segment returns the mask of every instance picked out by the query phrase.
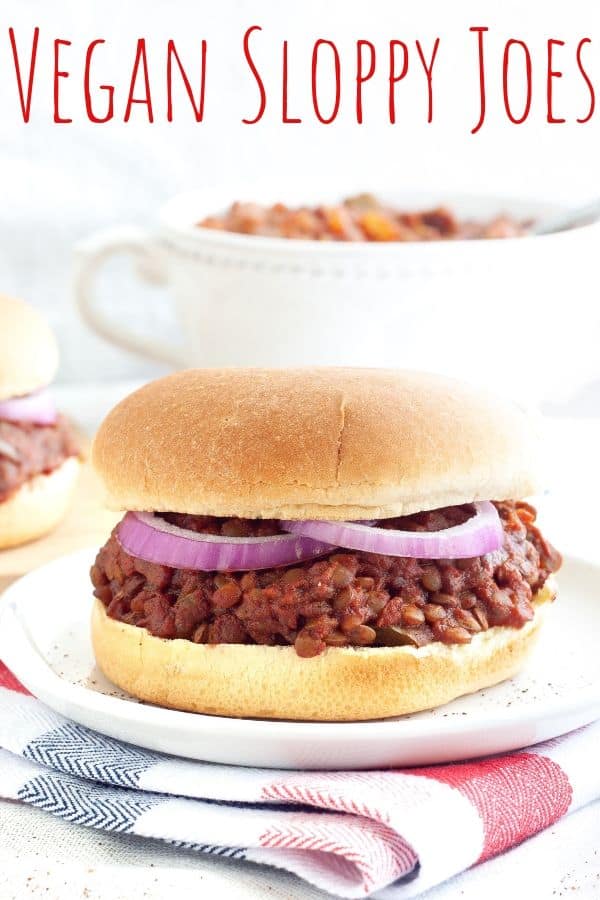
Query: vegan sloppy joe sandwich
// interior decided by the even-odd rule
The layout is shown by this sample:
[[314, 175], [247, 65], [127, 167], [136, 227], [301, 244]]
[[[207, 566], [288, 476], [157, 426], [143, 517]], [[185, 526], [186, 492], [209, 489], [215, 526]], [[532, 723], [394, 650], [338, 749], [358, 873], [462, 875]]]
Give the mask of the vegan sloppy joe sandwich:
[[0, 549], [10, 547], [36, 538], [50, 531], [65, 514], [79, 470], [80, 447], [72, 428], [65, 418], [58, 414], [48, 386], [55, 376], [58, 365], [58, 349], [50, 328], [34, 309], [22, 301], [0, 295]]
[[93, 462], [105, 486], [110, 505], [126, 511], [90, 570], [95, 597], [91, 632], [97, 663], [110, 680], [140, 699], [176, 709], [231, 716], [311, 720], [354, 720], [389, 717], [433, 707], [511, 676], [522, 666], [555, 591], [552, 576], [561, 559], [537, 528], [535, 510], [521, 499], [534, 491], [536, 470], [530, 424], [518, 409], [454, 381], [414, 372], [334, 368], [283, 370], [187, 370], [153, 382], [122, 401], [105, 419], [93, 444]]

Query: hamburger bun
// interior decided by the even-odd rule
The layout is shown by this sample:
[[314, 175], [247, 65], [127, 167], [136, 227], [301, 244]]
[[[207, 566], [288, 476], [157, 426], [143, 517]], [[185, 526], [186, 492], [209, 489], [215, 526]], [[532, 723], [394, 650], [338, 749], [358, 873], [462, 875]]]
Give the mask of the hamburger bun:
[[58, 366], [58, 349], [53, 333], [43, 318], [31, 307], [23, 301], [0, 295], [0, 400], [26, 395], [46, 386], [54, 379]]
[[[182, 371], [145, 386], [121, 402], [107, 417], [96, 436], [91, 457], [112, 505], [122, 509], [247, 518], [379, 519], [481, 500], [513, 500], [531, 494], [537, 482], [530, 422], [516, 407], [460, 383], [433, 375], [404, 371], [356, 369], [227, 369]], [[194, 643], [192, 639], [160, 639], [144, 628], [110, 618], [99, 599], [94, 606], [92, 624], [93, 645], [99, 667], [114, 684], [145, 701], [172, 708], [217, 715], [324, 721], [364, 720], [397, 716], [433, 707], [512, 676], [519, 670], [532, 646], [554, 589], [550, 580], [534, 599], [534, 617], [520, 628], [494, 627], [474, 634], [469, 644], [447, 644], [437, 639], [421, 647], [328, 647], [310, 659], [300, 657], [293, 646], [223, 643]]]
[[390, 517], [478, 500], [519, 498], [534, 493], [537, 481], [530, 422], [515, 406], [458, 382], [429, 374], [393, 370], [316, 368], [284, 370], [243, 369], [193, 370], [179, 372], [149, 384], [127, 397], [107, 416], [94, 441], [93, 462], [106, 488], [109, 506], [120, 509], [166, 511], [221, 516], [281, 518], [362, 519]]
[[38, 538], [52, 530], [62, 519], [67, 511], [80, 469], [80, 460], [76, 457], [69, 457], [58, 467], [49, 474], [36, 476], [28, 480], [6, 500], [0, 503], [0, 550], [15, 546]]
[[229, 644], [209, 645], [178, 639], [166, 640], [152, 636], [145, 629], [109, 619], [100, 600], [95, 601], [92, 619], [92, 642], [99, 667], [112, 682], [135, 697], [164, 707], [223, 716], [324, 721], [353, 721], [393, 717], [439, 706], [465, 694], [490, 686], [518, 673], [535, 642], [547, 607], [556, 593], [552, 577], [535, 597], [535, 617], [521, 628], [496, 627], [475, 635], [469, 644], [449, 645], [438, 642], [423, 647], [329, 648], [314, 659], [299, 658], [292, 647]]

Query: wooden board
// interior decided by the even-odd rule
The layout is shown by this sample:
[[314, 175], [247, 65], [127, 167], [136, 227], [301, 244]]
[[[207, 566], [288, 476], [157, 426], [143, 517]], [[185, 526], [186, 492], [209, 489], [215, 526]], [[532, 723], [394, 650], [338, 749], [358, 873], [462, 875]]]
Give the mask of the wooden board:
[[0, 592], [13, 581], [30, 570], [59, 556], [84, 547], [101, 546], [106, 540], [111, 530], [122, 515], [108, 510], [103, 505], [101, 486], [87, 462], [83, 467], [70, 512], [54, 532], [41, 539], [13, 549], [0, 551]]

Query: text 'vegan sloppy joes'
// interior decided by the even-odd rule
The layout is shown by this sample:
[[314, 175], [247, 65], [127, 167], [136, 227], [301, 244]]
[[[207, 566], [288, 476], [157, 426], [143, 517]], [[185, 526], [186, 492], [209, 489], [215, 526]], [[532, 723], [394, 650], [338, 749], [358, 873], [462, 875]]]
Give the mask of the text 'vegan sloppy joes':
[[434, 706], [514, 674], [524, 661], [554, 590], [551, 577], [561, 559], [538, 529], [534, 509], [519, 499], [534, 491], [536, 470], [529, 424], [516, 409], [456, 382], [418, 373], [351, 369], [248, 370], [191, 370], [154, 382], [127, 398], [105, 420], [94, 443], [93, 458], [112, 504], [128, 511], [98, 555], [92, 573], [94, 588], [93, 640], [98, 663], [112, 681], [144, 700], [183, 709], [229, 715], [308, 719], [363, 719], [396, 715]]
[[58, 364], [58, 351], [52, 332], [37, 312], [23, 302], [0, 295], [0, 549], [16, 545], [40, 536], [53, 528], [62, 518], [66, 511], [79, 469], [79, 445], [68, 422], [58, 414], [48, 387], [55, 375]]

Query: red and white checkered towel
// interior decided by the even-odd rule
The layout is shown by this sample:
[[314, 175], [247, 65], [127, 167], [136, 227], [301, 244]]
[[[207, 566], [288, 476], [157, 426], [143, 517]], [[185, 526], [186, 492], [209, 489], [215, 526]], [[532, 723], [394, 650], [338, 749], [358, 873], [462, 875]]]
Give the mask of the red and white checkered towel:
[[286, 868], [320, 888], [342, 897], [413, 897], [466, 868], [502, 852], [554, 823], [558, 819], [600, 796], [600, 773], [595, 754], [600, 738], [600, 722], [524, 751], [465, 763], [413, 769], [358, 772], [290, 772], [240, 768], [182, 760], [121, 743], [66, 720], [29, 695], [0, 662], [0, 797], [18, 800], [80, 825], [160, 839], [200, 851]]

